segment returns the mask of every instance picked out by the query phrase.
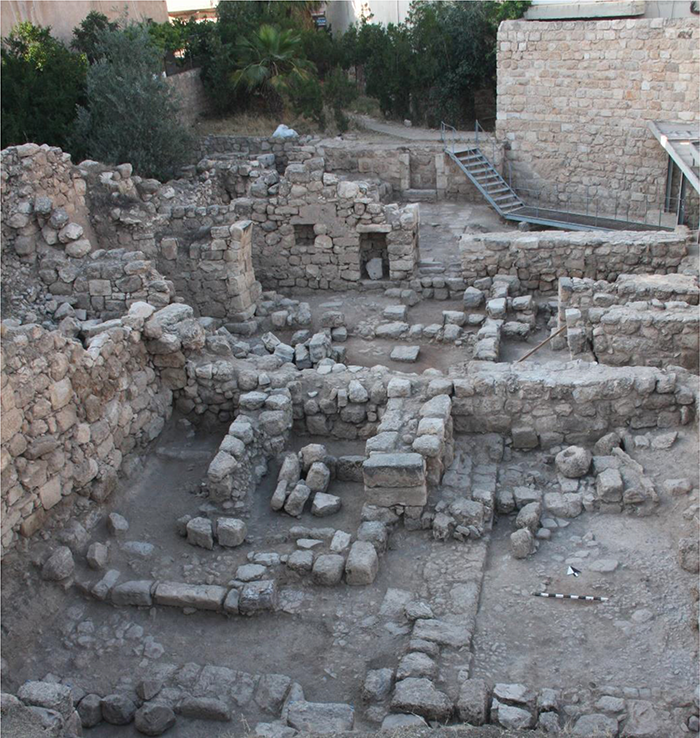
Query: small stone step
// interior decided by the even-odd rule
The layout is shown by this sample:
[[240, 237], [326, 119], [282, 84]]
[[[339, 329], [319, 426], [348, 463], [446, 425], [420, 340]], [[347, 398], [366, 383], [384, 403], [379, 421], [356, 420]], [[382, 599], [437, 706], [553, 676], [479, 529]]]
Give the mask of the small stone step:
[[408, 189], [403, 192], [405, 199], [414, 202], [437, 202], [437, 190], [433, 189]]

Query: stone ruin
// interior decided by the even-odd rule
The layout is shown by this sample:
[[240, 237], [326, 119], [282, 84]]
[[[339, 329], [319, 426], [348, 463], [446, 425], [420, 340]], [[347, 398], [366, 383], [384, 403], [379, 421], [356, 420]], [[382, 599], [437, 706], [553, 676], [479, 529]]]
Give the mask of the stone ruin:
[[[3, 720], [7, 726], [30, 725], [36, 736], [117, 735], [110, 726], [134, 726], [138, 734], [290, 736], [451, 724], [580, 736], [682, 736], [698, 731], [697, 654], [698, 600], [698, 272], [688, 229], [653, 232], [531, 232], [463, 226], [448, 258], [434, 246], [453, 196], [471, 214], [476, 193], [460, 189], [443, 153], [425, 144], [394, 149], [373, 144], [221, 138], [204, 140], [200, 162], [168, 184], [136, 177], [129, 164], [74, 163], [59, 149], [28, 144], [2, 151], [3, 266], [2, 381]], [[588, 596], [604, 600], [577, 602], [531, 597], [538, 593]], [[516, 362], [549, 336], [540, 353]]]

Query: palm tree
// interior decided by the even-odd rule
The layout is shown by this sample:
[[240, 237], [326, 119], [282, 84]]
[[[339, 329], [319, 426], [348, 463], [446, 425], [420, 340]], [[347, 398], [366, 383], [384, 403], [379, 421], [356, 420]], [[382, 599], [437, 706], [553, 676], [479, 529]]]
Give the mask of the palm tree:
[[243, 85], [251, 92], [260, 91], [270, 108], [280, 108], [283, 97], [289, 93], [294, 84], [310, 79], [315, 69], [315, 65], [304, 57], [301, 47], [301, 37], [292, 30], [281, 31], [277, 28], [269, 25], [262, 25], [255, 33], [241, 41], [237, 49], [237, 69], [232, 75], [232, 81], [237, 87]]

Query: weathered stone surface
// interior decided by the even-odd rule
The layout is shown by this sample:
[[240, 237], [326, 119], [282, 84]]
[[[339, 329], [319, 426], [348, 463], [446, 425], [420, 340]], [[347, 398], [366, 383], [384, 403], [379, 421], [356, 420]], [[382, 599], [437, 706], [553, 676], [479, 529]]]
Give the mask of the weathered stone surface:
[[488, 720], [490, 697], [490, 691], [486, 682], [481, 679], [465, 679], [460, 685], [459, 695], [456, 706], [457, 714], [461, 721], [477, 726], [485, 724]]
[[153, 597], [155, 603], [160, 605], [178, 607], [193, 607], [198, 609], [219, 611], [228, 592], [226, 588], [216, 585], [200, 585], [172, 582], [157, 582]]
[[213, 529], [212, 522], [207, 518], [199, 517], [195, 517], [188, 522], [186, 527], [187, 535], [187, 542], [191, 545], [202, 547], [209, 550], [213, 550], [214, 544]]
[[315, 703], [304, 701], [292, 701], [289, 705], [287, 720], [290, 726], [298, 730], [322, 735], [354, 730], [354, 710], [350, 705], [338, 703]]
[[217, 541], [221, 546], [230, 547], [236, 547], [242, 545], [245, 540], [247, 533], [247, 527], [244, 521], [234, 518], [219, 518], [217, 521]]
[[323, 517], [337, 513], [342, 508], [342, 502], [341, 498], [334, 495], [326, 494], [322, 492], [317, 492], [314, 496], [311, 511], [314, 516]]
[[682, 569], [691, 573], [696, 574], [700, 571], [700, 544], [697, 538], [681, 538], [678, 542], [678, 562]]
[[304, 506], [311, 494], [311, 491], [307, 485], [299, 481], [288, 496], [284, 506], [284, 509], [290, 516], [297, 517], [301, 516]]
[[241, 615], [253, 615], [262, 612], [276, 610], [278, 601], [278, 589], [275, 580], [264, 580], [246, 583], [240, 590], [238, 609]]
[[394, 681], [394, 675], [392, 670], [388, 668], [383, 668], [368, 671], [363, 684], [362, 691], [363, 699], [369, 702], [381, 702], [389, 697]]
[[448, 646], [452, 648], [461, 648], [469, 644], [471, 640], [471, 631], [465, 626], [436, 619], [420, 619], [415, 621], [413, 632], [413, 637], [437, 643], [443, 646]]
[[79, 703], [77, 709], [81, 721], [82, 727], [87, 728], [93, 727], [102, 721], [101, 703], [102, 699], [98, 694], [87, 694]]
[[617, 735], [618, 727], [617, 720], [608, 716], [601, 714], [588, 714], [580, 716], [572, 728], [572, 735], [578, 738], [606, 738]]
[[313, 493], [324, 492], [327, 490], [330, 480], [330, 471], [326, 465], [322, 461], [317, 461], [312, 463], [306, 476], [306, 485]]
[[557, 493], [545, 493], [544, 498], [544, 503], [545, 507], [552, 515], [562, 518], [574, 518], [581, 514], [583, 508], [581, 495], [574, 493], [567, 493], [563, 494]]
[[73, 714], [73, 699], [71, 690], [68, 686], [51, 682], [31, 681], [24, 683], [18, 691], [17, 697], [25, 704], [39, 707], [57, 712], [66, 720]]
[[529, 711], [519, 707], [500, 703], [495, 698], [491, 710], [492, 718], [495, 714], [498, 724], [504, 727], [515, 730], [522, 730], [534, 726], [534, 717]]
[[556, 455], [555, 460], [557, 469], [562, 475], [568, 478], [579, 478], [585, 476], [589, 471], [592, 459], [591, 453], [586, 449], [576, 446], [570, 446]]
[[231, 713], [227, 704], [221, 700], [215, 698], [195, 697], [188, 695], [181, 701], [177, 707], [177, 713], [183, 716], [201, 720], [212, 720], [225, 722], [231, 720]]
[[175, 723], [176, 718], [172, 709], [168, 705], [153, 703], [144, 705], [136, 711], [134, 718], [136, 731], [148, 736], [157, 736], [161, 735], [172, 727]]
[[345, 565], [345, 559], [342, 555], [336, 554], [322, 554], [315, 559], [312, 572], [313, 581], [317, 584], [327, 586], [333, 586], [340, 583]]
[[397, 681], [412, 677], [426, 677], [432, 680], [437, 674], [437, 665], [426, 653], [416, 651], [406, 654], [400, 661], [397, 667], [396, 676]]
[[510, 535], [510, 548], [512, 556], [517, 559], [525, 558], [533, 552], [534, 548], [534, 539], [530, 530], [526, 528], [521, 528]]
[[109, 554], [109, 548], [103, 544], [96, 541], [95, 543], [91, 544], [88, 550], [86, 558], [90, 568], [97, 570], [104, 568], [108, 562]]
[[75, 564], [71, 550], [66, 546], [61, 546], [54, 551], [42, 567], [42, 578], [49, 581], [60, 581], [72, 575], [75, 569]]
[[129, 529], [128, 521], [121, 515], [117, 513], [110, 513], [107, 522], [107, 526], [110, 533], [114, 536], [123, 536]]
[[372, 583], [377, 576], [379, 563], [376, 550], [373, 544], [369, 541], [357, 540], [352, 545], [345, 565], [346, 581], [348, 585], [368, 585]]
[[622, 495], [624, 488], [624, 484], [619, 471], [613, 468], [608, 468], [598, 474], [596, 481], [596, 490], [598, 498], [605, 502], [618, 502], [622, 499]]
[[132, 722], [137, 708], [133, 701], [125, 695], [121, 694], [114, 694], [106, 696], [102, 699], [101, 704], [102, 717], [104, 721], [113, 725], [126, 725]]
[[118, 606], [150, 606], [152, 603], [151, 590], [154, 582], [150, 580], [136, 580], [126, 582], [116, 586], [111, 591], [111, 599], [114, 604]]
[[382, 722], [381, 727], [382, 731], [392, 731], [398, 728], [411, 727], [422, 727], [429, 726], [425, 719], [417, 715], [403, 714], [391, 714], [386, 716]]
[[408, 678], [396, 683], [391, 702], [391, 710], [417, 714], [429, 719], [445, 721], [450, 717], [453, 707], [452, 703], [447, 695], [435, 688], [433, 682], [426, 678]]

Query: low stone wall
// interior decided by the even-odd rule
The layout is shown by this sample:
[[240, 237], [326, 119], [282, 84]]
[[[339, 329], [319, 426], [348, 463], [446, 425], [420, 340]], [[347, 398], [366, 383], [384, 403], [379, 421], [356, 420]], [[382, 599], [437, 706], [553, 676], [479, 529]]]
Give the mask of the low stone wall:
[[192, 69], [187, 71], [166, 77], [166, 81], [171, 90], [176, 94], [179, 104], [178, 118], [186, 126], [194, 126], [200, 118], [210, 112], [212, 107], [209, 99], [206, 94], [200, 77], [201, 69]]
[[282, 171], [294, 157], [290, 155], [297, 151], [300, 146], [308, 145], [317, 140], [310, 136], [293, 137], [288, 139], [269, 137], [252, 137], [228, 135], [208, 135], [200, 139], [199, 146], [199, 157], [203, 158], [214, 154], [239, 154], [251, 158], [257, 155], [271, 153], [275, 155], [275, 161]]
[[691, 375], [681, 372], [666, 372], [649, 368], [614, 368], [591, 364], [573, 362], [569, 364], [551, 363], [530, 368], [515, 365], [468, 363], [469, 375], [463, 378], [453, 377], [454, 389], [452, 416], [456, 432], [473, 433], [495, 432], [512, 435], [514, 448], [548, 447], [564, 443], [573, 444], [595, 442], [601, 435], [617, 427], [645, 428], [672, 427], [691, 422], [695, 412], [697, 381]]
[[566, 309], [576, 308], [585, 316], [590, 308], [602, 308], [639, 301], [656, 300], [661, 302], [676, 301], [684, 302], [690, 305], [698, 305], [700, 298], [700, 289], [697, 278], [682, 274], [661, 275], [657, 274], [640, 275], [620, 274], [615, 282], [600, 280], [560, 277], [558, 285], [559, 311], [559, 326], [564, 326]]
[[571, 308], [566, 310], [567, 341], [572, 358], [593, 355], [598, 362], [615, 366], [679, 366], [697, 373], [699, 360], [700, 316], [697, 307], [678, 302], [667, 303], [663, 305], [636, 302], [626, 306], [614, 306], [610, 308], [592, 308], [588, 310], [585, 319], [581, 311]]
[[[410, 199], [414, 191], [428, 190], [434, 191], [437, 198], [459, 197], [474, 202], [483, 202], [483, 197], [456, 164], [444, 153], [443, 144], [422, 142], [387, 145], [359, 145], [351, 141], [318, 145], [319, 155], [324, 157], [328, 171], [335, 172], [340, 175], [357, 173], [376, 177], [390, 184], [396, 194]], [[504, 154], [503, 146], [497, 143], [488, 133], [482, 142], [483, 150], [499, 169], [503, 166]]]
[[[174, 294], [173, 284], [153, 268], [151, 261], [145, 259], [143, 252], [136, 251], [126, 252], [122, 249], [108, 251], [100, 250], [88, 254], [85, 258], [42, 258], [39, 274], [49, 293], [61, 302], [69, 305], [75, 310], [84, 310], [87, 317], [102, 320], [121, 317], [134, 302], [143, 301], [159, 308], [169, 304]], [[71, 311], [64, 311], [68, 315], [73, 315]]]
[[54, 331], [50, 332], [36, 325], [13, 327], [2, 323], [2, 499], [0, 503], [3, 552], [13, 543], [18, 533], [29, 536], [43, 525], [48, 511], [75, 493], [101, 501], [110, 494], [129, 454], [157, 437], [171, 411], [172, 393], [161, 384], [144, 343], [127, 326], [113, 327], [94, 337], [87, 349]]
[[473, 285], [477, 279], [498, 274], [517, 275], [524, 290], [547, 294], [556, 291], [558, 277], [586, 277], [591, 279], [613, 281], [621, 274], [674, 273], [688, 252], [686, 228], [672, 232], [639, 232], [635, 231], [615, 232], [577, 232], [545, 231], [525, 234], [515, 233], [465, 234], [459, 244], [463, 276], [468, 285]]

